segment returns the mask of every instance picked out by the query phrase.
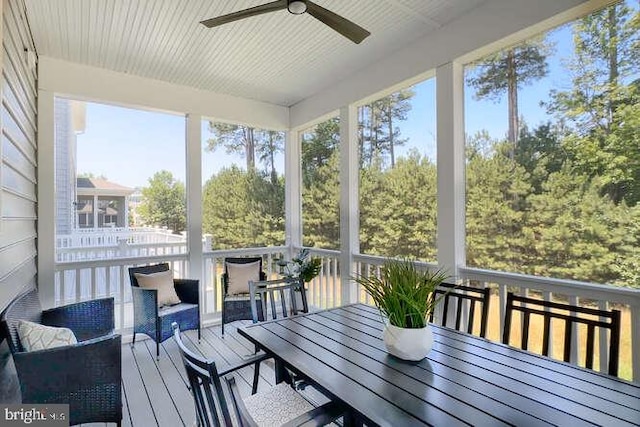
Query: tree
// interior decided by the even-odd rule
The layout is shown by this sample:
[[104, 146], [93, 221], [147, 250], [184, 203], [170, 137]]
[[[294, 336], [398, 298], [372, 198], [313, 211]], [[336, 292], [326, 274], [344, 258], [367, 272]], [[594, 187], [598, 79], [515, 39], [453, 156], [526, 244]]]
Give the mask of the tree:
[[368, 165], [370, 166], [379, 160], [385, 162], [388, 156], [390, 166], [394, 167], [396, 159], [395, 148], [404, 144], [407, 140], [400, 138], [401, 133], [397, 125], [398, 121], [406, 120], [408, 113], [412, 107], [410, 100], [415, 96], [414, 88], [407, 88], [394, 93], [361, 107], [359, 111], [359, 132], [360, 162], [361, 166]]
[[631, 80], [636, 78], [640, 64], [640, 10], [632, 8], [630, 2], [616, 4], [584, 18], [573, 25], [575, 53], [566, 66], [572, 77], [572, 87], [568, 90], [552, 91], [548, 110], [566, 123], [571, 133], [566, 140], [565, 145], [575, 158], [575, 165], [580, 173], [584, 173], [591, 178], [601, 177], [602, 191], [618, 204], [623, 199], [632, 205], [640, 201], [640, 153], [640, 149], [635, 141], [638, 136], [638, 117], [640, 98], [639, 84]]
[[304, 133], [301, 142], [301, 158], [303, 182], [308, 184], [313, 180], [315, 172], [329, 163], [331, 158], [338, 149], [340, 139], [339, 118], [335, 117], [318, 124], [314, 127], [312, 131]]
[[186, 205], [185, 188], [182, 182], [175, 180], [171, 172], [164, 170], [155, 173], [153, 177], [148, 180], [149, 185], [142, 188], [142, 201], [139, 207], [139, 213], [144, 222], [151, 225], [167, 227], [177, 233], [185, 230], [186, 226]]
[[275, 184], [264, 173], [244, 171], [234, 165], [220, 171], [206, 182], [203, 189], [203, 232], [213, 235], [213, 240], [216, 248], [258, 247], [284, 244], [284, 181], [280, 176]]
[[284, 134], [281, 132], [268, 130], [259, 132], [260, 137], [258, 140], [257, 151], [260, 161], [264, 163], [270, 174], [271, 182], [275, 184], [278, 179], [275, 163], [275, 155], [284, 151]]
[[490, 99], [498, 102], [506, 91], [508, 104], [508, 141], [515, 147], [517, 143], [519, 128], [518, 101], [518, 89], [543, 77], [548, 74], [548, 66], [546, 59], [551, 46], [543, 40], [537, 40], [527, 42], [499, 52], [482, 59], [474, 65], [475, 69], [467, 78], [467, 83], [475, 89], [475, 95], [477, 99]]
[[209, 130], [215, 136], [207, 141], [205, 150], [212, 152], [221, 147], [225, 148], [227, 154], [237, 153], [245, 156], [247, 171], [255, 169], [255, 132], [254, 128], [246, 126], [217, 122], [209, 122]]
[[270, 174], [273, 183], [277, 180], [277, 174], [275, 164], [275, 156], [284, 151], [284, 136], [283, 132], [268, 130], [260, 130], [252, 127], [225, 123], [209, 122], [209, 130], [215, 136], [207, 140], [205, 150], [212, 152], [221, 147], [225, 148], [227, 154], [234, 153], [244, 155], [246, 162], [246, 167], [247, 171], [251, 171], [256, 170], [256, 153], [258, 156], [259, 161], [265, 165], [265, 168]]

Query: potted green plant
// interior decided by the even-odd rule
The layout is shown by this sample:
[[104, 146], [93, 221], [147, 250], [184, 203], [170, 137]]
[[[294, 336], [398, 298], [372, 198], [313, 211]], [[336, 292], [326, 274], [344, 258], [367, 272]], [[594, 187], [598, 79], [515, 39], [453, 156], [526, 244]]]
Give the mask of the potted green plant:
[[[306, 249], [301, 249], [299, 253], [289, 261], [283, 260], [279, 260], [277, 263], [280, 267], [282, 275], [286, 277], [300, 278], [305, 284], [311, 281], [320, 273], [322, 261], [317, 257], [311, 257], [309, 249], [305, 248]], [[298, 294], [296, 294], [296, 302], [300, 308], [302, 305], [302, 297]]]
[[359, 275], [353, 279], [360, 284], [371, 297], [383, 316], [387, 319], [383, 334], [383, 339], [389, 353], [402, 359], [409, 360], [421, 360], [428, 354], [433, 344], [433, 337], [428, 323], [428, 319], [443, 296], [436, 297], [435, 291], [438, 286], [450, 277], [441, 270], [431, 271], [418, 269], [412, 261], [407, 259], [398, 260], [390, 259], [385, 262], [377, 275]]

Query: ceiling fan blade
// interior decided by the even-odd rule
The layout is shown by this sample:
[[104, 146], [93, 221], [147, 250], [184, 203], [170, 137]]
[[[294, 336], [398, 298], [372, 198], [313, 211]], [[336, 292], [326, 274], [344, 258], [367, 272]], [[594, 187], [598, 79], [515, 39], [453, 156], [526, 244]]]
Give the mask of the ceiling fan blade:
[[288, 4], [287, 0], [278, 0], [266, 4], [231, 13], [199, 22], [209, 28], [217, 26], [238, 20], [253, 16], [271, 12], [287, 8]]
[[348, 38], [355, 43], [358, 44], [371, 34], [369, 31], [331, 11], [320, 6], [308, 0], [307, 1], [307, 13], [330, 27], [339, 33]]

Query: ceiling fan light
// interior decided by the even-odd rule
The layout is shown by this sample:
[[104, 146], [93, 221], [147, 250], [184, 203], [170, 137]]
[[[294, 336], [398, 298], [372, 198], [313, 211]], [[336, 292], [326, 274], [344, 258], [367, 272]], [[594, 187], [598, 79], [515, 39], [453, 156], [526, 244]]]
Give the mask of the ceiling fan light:
[[305, 13], [307, 10], [307, 6], [305, 1], [295, 0], [293, 1], [289, 1], [287, 8], [290, 13], [297, 15]]

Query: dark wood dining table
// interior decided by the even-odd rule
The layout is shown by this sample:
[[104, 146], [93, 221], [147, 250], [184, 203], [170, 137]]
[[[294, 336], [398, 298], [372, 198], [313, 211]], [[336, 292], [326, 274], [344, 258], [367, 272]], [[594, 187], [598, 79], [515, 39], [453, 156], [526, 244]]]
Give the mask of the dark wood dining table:
[[279, 365], [285, 364], [306, 377], [335, 399], [343, 402], [354, 410], [357, 419], [368, 425], [393, 426], [418, 426], [423, 425], [446, 426], [467, 425], [490, 426], [510, 425], [525, 426], [553, 425], [568, 426], [640, 426], [640, 385], [454, 330], [432, 325], [435, 343], [427, 358], [419, 362], [407, 362], [388, 355], [382, 340], [383, 320], [376, 308], [361, 303], [247, 326], [238, 330], [240, 334], [274, 356]]

